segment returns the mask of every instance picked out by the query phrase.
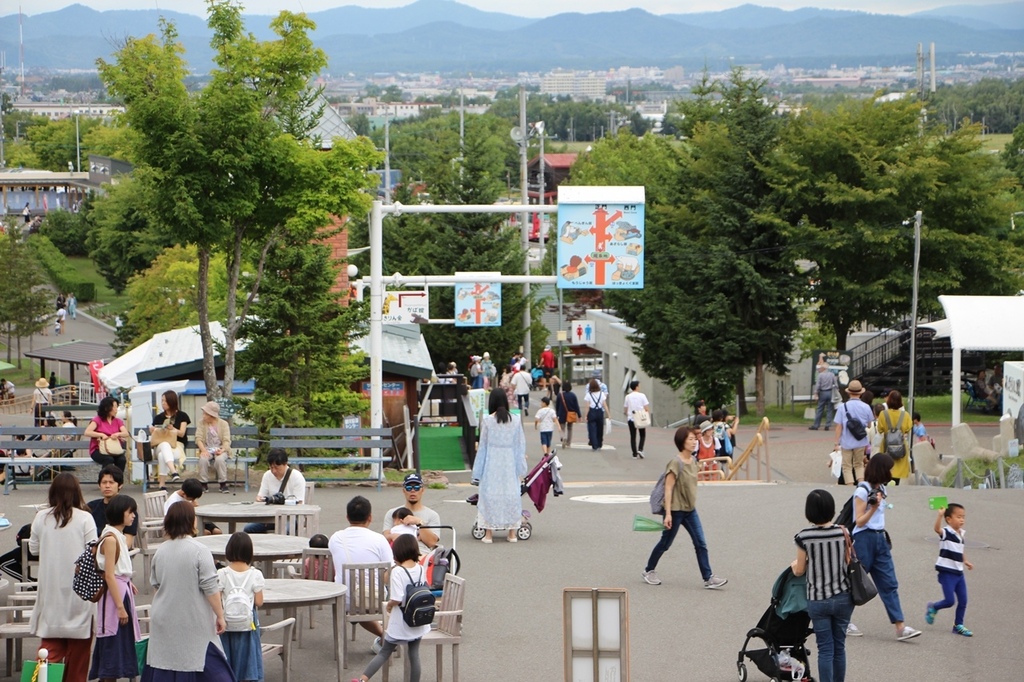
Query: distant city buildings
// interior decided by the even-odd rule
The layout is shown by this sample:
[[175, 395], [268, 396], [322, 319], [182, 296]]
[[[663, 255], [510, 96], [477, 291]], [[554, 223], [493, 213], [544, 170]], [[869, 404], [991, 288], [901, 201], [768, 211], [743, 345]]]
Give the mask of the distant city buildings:
[[555, 70], [543, 76], [541, 80], [541, 94], [547, 94], [557, 96], [569, 96], [576, 100], [590, 100], [601, 101], [606, 98], [607, 84], [608, 80], [607, 76], [566, 70]]

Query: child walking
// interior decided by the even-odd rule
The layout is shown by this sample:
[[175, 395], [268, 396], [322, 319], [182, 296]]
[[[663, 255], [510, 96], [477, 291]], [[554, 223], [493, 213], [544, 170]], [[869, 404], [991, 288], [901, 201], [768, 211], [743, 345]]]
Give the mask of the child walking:
[[419, 552], [419, 543], [413, 535], [403, 534], [396, 537], [392, 548], [395, 564], [390, 573], [389, 593], [390, 597], [386, 605], [389, 616], [387, 629], [384, 635], [381, 649], [371, 661], [359, 678], [353, 678], [352, 682], [367, 682], [388, 660], [399, 644], [404, 643], [408, 646], [408, 663], [410, 674], [410, 682], [419, 682], [421, 673], [419, 655], [420, 639], [430, 631], [430, 625], [411, 626], [406, 623], [400, 609], [393, 608], [403, 603], [406, 590], [411, 583], [425, 581], [424, 568], [418, 564]]
[[968, 637], [973, 636], [973, 632], [964, 626], [964, 618], [968, 599], [964, 569], [973, 570], [973, 565], [964, 557], [964, 538], [965, 511], [964, 506], [951, 502], [946, 508], [939, 510], [934, 527], [935, 532], [940, 536], [940, 553], [935, 565], [939, 582], [942, 588], [944, 596], [942, 602], [928, 603], [925, 620], [929, 624], [933, 624], [938, 611], [956, 605], [953, 633]]
[[133, 678], [139, 675], [135, 650], [135, 642], [142, 639], [135, 610], [134, 597], [135, 590], [131, 581], [133, 573], [132, 562], [123, 529], [132, 524], [137, 513], [137, 504], [132, 497], [125, 495], [115, 495], [106, 506], [105, 514], [107, 523], [103, 530], [96, 558], [98, 568], [103, 572], [107, 590], [98, 604], [96, 619], [96, 641], [88, 679], [114, 682], [117, 678]]
[[[688, 427], [680, 427], [673, 438], [679, 454], [666, 465], [664, 512], [664, 530], [660, 540], [652, 551], [642, 576], [647, 585], [660, 585], [661, 581], [655, 571], [661, 557], [671, 546], [680, 527], [685, 528], [692, 540], [705, 589], [718, 589], [724, 586], [728, 581], [713, 574], [710, 564], [703, 530], [696, 508], [698, 465], [694, 453], [698, 446], [698, 437], [695, 429]], [[709, 421], [704, 426], [711, 426]]]
[[541, 397], [542, 407], [535, 416], [535, 430], [539, 429], [542, 448], [545, 455], [550, 453], [551, 446], [553, 435], [557, 421], [557, 414], [554, 408], [551, 407], [551, 400], [548, 396]]
[[220, 636], [225, 656], [239, 682], [258, 682], [264, 679], [263, 665], [257, 608], [263, 604], [264, 575], [257, 569], [252, 567], [253, 547], [250, 536], [243, 532], [235, 532], [229, 539], [224, 553], [229, 565], [218, 570], [218, 580], [222, 596], [226, 629]]

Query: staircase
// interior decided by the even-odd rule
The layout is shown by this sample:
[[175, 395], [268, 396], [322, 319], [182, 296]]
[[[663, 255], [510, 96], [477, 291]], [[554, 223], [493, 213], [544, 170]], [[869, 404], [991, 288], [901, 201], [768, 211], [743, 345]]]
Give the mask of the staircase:
[[[909, 392], [910, 341], [912, 330], [905, 324], [899, 327], [882, 331], [875, 337], [853, 348], [849, 352], [852, 357], [849, 376], [860, 380], [867, 389], [878, 395], [884, 390], [896, 389], [905, 395]], [[949, 337], [937, 338], [933, 329], [917, 328], [916, 355], [915, 395], [920, 396], [947, 394], [952, 388], [952, 362], [953, 354]], [[985, 367], [983, 352], [963, 351], [961, 365], [962, 371], [972, 373]]]

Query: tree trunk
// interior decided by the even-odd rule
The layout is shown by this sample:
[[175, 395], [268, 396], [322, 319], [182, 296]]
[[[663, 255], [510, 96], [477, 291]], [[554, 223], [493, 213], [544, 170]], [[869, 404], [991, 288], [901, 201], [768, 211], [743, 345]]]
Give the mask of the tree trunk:
[[737, 398], [736, 403], [736, 411], [738, 416], [744, 416], [748, 413], [748, 409], [746, 401], [744, 380], [742, 379], [737, 381], [734, 388], [735, 388]]
[[[215, 365], [215, 352], [210, 327], [208, 298], [209, 282], [209, 272], [211, 256], [210, 247], [201, 246], [198, 250], [199, 261], [196, 304], [199, 317], [199, 326], [203, 356], [203, 375], [208, 399], [213, 400], [221, 396], [217, 381]], [[229, 294], [228, 298], [230, 303], [231, 296]]]
[[764, 365], [762, 352], [758, 349], [755, 365], [755, 407], [757, 416], [762, 419], [765, 415], [765, 397], [764, 374]]

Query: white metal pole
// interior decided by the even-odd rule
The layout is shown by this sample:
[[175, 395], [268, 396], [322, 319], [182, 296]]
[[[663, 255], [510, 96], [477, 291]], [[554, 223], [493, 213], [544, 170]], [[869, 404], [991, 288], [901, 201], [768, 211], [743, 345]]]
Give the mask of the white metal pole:
[[908, 411], [912, 416], [915, 397], [916, 340], [918, 313], [919, 271], [922, 218], [922, 211], [918, 210], [915, 214], [914, 221], [914, 247], [911, 327], [908, 398]]
[[79, 126], [80, 112], [76, 111], [75, 113], [76, 121], [76, 141], [77, 163], [77, 172], [81, 172], [81, 156], [80, 139]]
[[383, 292], [383, 265], [382, 242], [383, 221], [382, 202], [378, 200], [373, 202], [371, 211], [369, 236], [370, 248], [370, 372], [371, 428], [380, 428], [383, 423], [382, 357], [383, 351], [383, 327], [382, 314]]
[[[522, 84], [520, 88], [520, 142], [521, 200], [524, 210], [521, 216], [521, 246], [524, 253], [524, 275], [530, 275], [529, 252], [529, 213], [525, 210], [529, 203], [527, 182], [528, 178], [528, 130], [526, 118], [527, 100], [526, 85]], [[529, 300], [531, 286], [527, 283], [523, 283], [524, 304], [523, 319], [524, 334], [523, 339], [523, 354], [533, 363], [531, 345], [531, 312]]]

